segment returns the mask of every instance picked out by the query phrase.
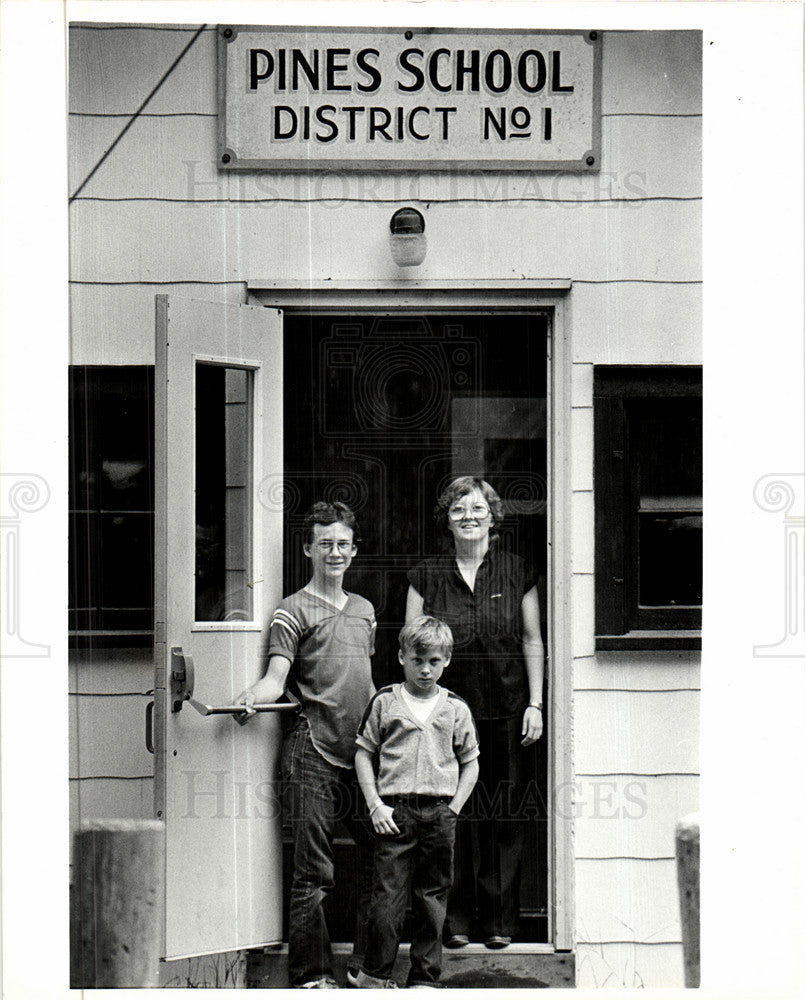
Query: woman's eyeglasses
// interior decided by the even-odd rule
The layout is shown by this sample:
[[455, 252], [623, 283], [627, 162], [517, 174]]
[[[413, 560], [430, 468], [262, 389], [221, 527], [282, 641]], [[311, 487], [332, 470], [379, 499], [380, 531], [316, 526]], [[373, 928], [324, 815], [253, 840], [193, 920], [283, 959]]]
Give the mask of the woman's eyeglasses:
[[323, 552], [330, 552], [335, 548], [342, 555], [350, 553], [352, 551], [354, 543], [351, 541], [333, 541], [323, 540], [316, 543], [319, 550]]
[[459, 505], [450, 507], [448, 511], [448, 516], [451, 520], [458, 521], [468, 517], [479, 520], [484, 518], [490, 514], [490, 508], [485, 504], [477, 503], [467, 507]]

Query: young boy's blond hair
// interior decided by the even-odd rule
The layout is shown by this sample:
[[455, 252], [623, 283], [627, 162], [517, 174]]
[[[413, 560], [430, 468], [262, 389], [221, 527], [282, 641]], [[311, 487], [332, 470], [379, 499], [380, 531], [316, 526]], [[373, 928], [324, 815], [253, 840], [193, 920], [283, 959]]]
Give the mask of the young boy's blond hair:
[[441, 650], [447, 660], [451, 656], [453, 645], [453, 636], [450, 627], [444, 622], [431, 616], [422, 615], [415, 618], [401, 629], [399, 636], [399, 646], [402, 654], [414, 649], [418, 654], [427, 649], [436, 648]]

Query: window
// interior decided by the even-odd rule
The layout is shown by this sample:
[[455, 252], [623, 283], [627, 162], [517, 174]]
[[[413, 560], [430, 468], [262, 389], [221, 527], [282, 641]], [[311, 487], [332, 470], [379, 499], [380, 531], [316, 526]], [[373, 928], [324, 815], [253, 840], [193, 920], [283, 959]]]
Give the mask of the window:
[[251, 526], [252, 518], [250, 504], [253, 390], [254, 371], [198, 361], [196, 368], [195, 416], [196, 422], [196, 526], [195, 621], [251, 620], [252, 615]]
[[665, 367], [596, 366], [594, 379], [596, 538], [596, 645], [598, 649], [639, 648], [647, 649], [700, 648], [702, 585], [702, 428], [701, 369], [683, 366]]
[[115, 645], [151, 645], [153, 622], [153, 369], [145, 366], [107, 367], [75, 367], [70, 370], [70, 462], [69, 517], [70, 544], [69, 627], [72, 644]]

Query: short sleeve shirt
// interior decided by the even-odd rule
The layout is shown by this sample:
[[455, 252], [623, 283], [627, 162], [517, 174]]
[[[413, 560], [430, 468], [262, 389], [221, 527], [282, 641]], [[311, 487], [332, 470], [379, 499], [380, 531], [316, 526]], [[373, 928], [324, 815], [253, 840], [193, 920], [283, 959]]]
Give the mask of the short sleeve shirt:
[[372, 679], [370, 657], [374, 651], [375, 617], [371, 603], [358, 595], [348, 593], [346, 605], [341, 609], [303, 589], [284, 599], [275, 611], [270, 628], [268, 655], [282, 654], [292, 661], [288, 685], [290, 691], [300, 702], [302, 715], [308, 719], [313, 745], [325, 759], [337, 766], [349, 768], [354, 767], [355, 736], [364, 711], [375, 691]]
[[523, 597], [535, 584], [534, 572], [522, 558], [504, 550], [493, 539], [476, 575], [474, 590], [470, 589], [459, 571], [453, 553], [424, 560], [408, 572], [409, 582], [423, 598], [423, 612], [445, 621], [453, 632], [454, 644], [451, 662], [446, 672], [452, 690], [466, 700], [475, 719], [509, 718], [522, 712], [528, 703], [528, 690], [522, 646], [523, 631], [521, 607]]

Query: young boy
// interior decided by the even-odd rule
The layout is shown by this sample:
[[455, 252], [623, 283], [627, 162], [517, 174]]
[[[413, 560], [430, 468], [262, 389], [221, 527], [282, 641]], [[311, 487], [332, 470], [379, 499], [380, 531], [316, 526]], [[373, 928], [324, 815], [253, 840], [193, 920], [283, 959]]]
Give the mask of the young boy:
[[358, 893], [353, 968], [363, 961], [372, 872], [372, 835], [354, 776], [355, 731], [374, 691], [370, 658], [374, 650], [375, 617], [371, 602], [342, 588], [344, 576], [356, 552], [357, 526], [354, 513], [343, 503], [315, 503], [306, 517], [304, 551], [311, 564], [311, 579], [303, 589], [282, 600], [271, 621], [267, 674], [238, 698], [249, 715], [255, 703], [277, 701], [287, 686], [301, 704], [299, 720], [283, 741], [281, 770], [294, 837], [294, 863], [290, 899], [288, 963], [290, 985], [299, 988], [330, 988], [338, 986], [333, 977], [333, 958], [322, 903], [334, 886], [334, 838], [337, 819], [343, 819], [358, 847]]
[[391, 975], [398, 948], [410, 887], [414, 917], [407, 987], [435, 987], [441, 972], [441, 939], [448, 895], [452, 880], [456, 818], [477, 780], [479, 751], [475, 727], [468, 707], [463, 700], [437, 684], [451, 658], [453, 639], [449, 626], [433, 617], [419, 616], [401, 630], [399, 656], [406, 682], [381, 689], [369, 703], [358, 731], [355, 767], [377, 837], [374, 855], [374, 873], [366, 956], [353, 985], [363, 988], [396, 987]]

